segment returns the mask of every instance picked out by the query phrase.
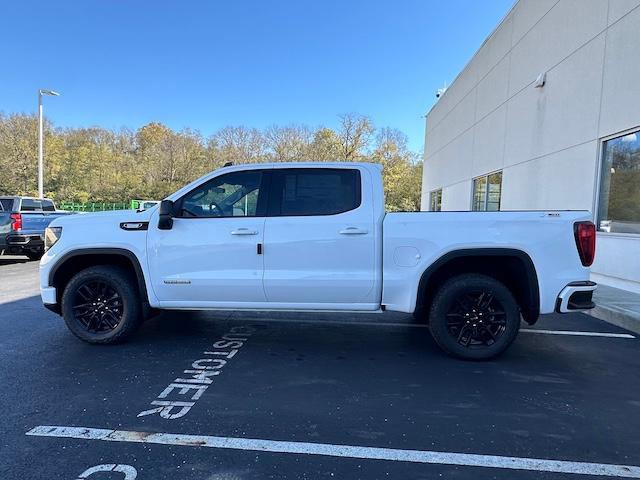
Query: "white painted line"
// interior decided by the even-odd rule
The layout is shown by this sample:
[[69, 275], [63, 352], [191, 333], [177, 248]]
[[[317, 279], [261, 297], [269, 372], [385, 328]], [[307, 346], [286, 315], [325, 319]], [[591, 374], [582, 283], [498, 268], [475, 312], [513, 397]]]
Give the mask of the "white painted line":
[[[293, 320], [285, 319], [252, 319], [245, 322], [260, 322], [258, 321], [298, 324], [309, 324], [318, 325], [327, 324], [353, 326], [377, 326], [392, 327], [415, 328], [429, 328], [427, 324], [411, 323], [375, 322], [328, 320], [307, 320], [297, 319]], [[556, 330], [550, 330], [522, 328], [519, 332], [526, 333], [531, 333], [557, 335], [600, 337], [628, 339], [636, 339], [634, 335], [623, 333], [595, 332]], [[246, 320], [239, 319], [241, 322]]]
[[420, 463], [533, 471], [640, 479], [640, 467], [632, 466], [529, 458], [399, 449], [327, 444], [213, 436], [144, 432], [78, 427], [50, 426], [37, 426], [25, 434], [35, 436], [124, 442], [203, 447], [239, 450], [367, 459]]
[[582, 336], [597, 337], [617, 338], [630, 339], [635, 339], [636, 337], [630, 334], [626, 334], [601, 332], [570, 331], [559, 331], [536, 329], [521, 329], [520, 332], [545, 334], [556, 335]]

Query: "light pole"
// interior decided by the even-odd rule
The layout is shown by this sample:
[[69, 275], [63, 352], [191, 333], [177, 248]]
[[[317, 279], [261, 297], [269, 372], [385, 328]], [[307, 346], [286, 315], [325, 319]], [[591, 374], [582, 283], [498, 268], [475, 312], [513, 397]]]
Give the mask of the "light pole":
[[39, 127], [38, 144], [39, 153], [38, 151], [38, 192], [39, 198], [44, 198], [43, 163], [44, 142], [43, 133], [43, 106], [42, 99], [43, 95], [52, 96], [59, 96], [59, 93], [51, 90], [43, 89], [38, 90]]

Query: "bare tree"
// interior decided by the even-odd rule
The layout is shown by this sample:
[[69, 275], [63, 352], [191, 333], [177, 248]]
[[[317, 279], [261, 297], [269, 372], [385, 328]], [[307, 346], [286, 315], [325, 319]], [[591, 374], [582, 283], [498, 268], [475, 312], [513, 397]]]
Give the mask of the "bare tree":
[[257, 163], [265, 160], [266, 152], [266, 143], [264, 137], [260, 131], [254, 128], [249, 128], [242, 126], [225, 127], [214, 134], [210, 140], [218, 146], [218, 152], [223, 163], [229, 162], [238, 163]]
[[339, 133], [342, 149], [342, 159], [346, 161], [354, 161], [365, 155], [365, 150], [369, 145], [372, 136], [375, 130], [369, 118], [358, 114], [349, 113], [340, 115], [340, 129]]
[[267, 128], [264, 135], [266, 144], [272, 160], [277, 162], [298, 161], [306, 160], [309, 153], [309, 148], [313, 138], [313, 134], [309, 127], [292, 125], [285, 127], [272, 126]]

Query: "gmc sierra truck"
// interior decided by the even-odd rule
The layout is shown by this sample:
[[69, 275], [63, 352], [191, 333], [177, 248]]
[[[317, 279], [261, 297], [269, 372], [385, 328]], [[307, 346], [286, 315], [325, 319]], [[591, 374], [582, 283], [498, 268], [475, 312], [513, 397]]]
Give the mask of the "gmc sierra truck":
[[588, 279], [595, 248], [595, 228], [587, 211], [422, 212], [385, 214], [381, 167], [369, 163], [276, 163], [224, 167], [189, 184], [147, 211], [91, 214], [56, 219], [46, 231], [46, 252], [40, 263], [41, 296], [46, 307], [62, 315], [72, 334], [89, 343], [113, 343], [129, 337], [142, 320], [157, 310], [273, 310], [363, 312], [397, 311], [411, 313], [428, 322], [435, 341], [446, 353], [466, 359], [488, 359], [501, 353], [515, 340], [522, 320], [533, 325], [541, 313], [581, 311], [593, 307], [592, 294], [597, 285]]
[[39, 260], [44, 252], [44, 236], [46, 228], [53, 219], [70, 213], [57, 210], [53, 201], [45, 198], [41, 199], [29, 197], [11, 196], [2, 196], [0, 200], [0, 254], [25, 255], [32, 260]]

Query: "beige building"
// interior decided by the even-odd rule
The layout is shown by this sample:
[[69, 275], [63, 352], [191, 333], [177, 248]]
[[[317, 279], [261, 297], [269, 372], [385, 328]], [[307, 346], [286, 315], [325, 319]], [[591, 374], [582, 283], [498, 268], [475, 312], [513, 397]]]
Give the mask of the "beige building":
[[592, 211], [599, 230], [597, 253], [593, 277], [598, 282], [640, 292], [640, 0], [519, 0], [427, 115], [422, 200], [422, 210], [485, 210], [584, 209]]

